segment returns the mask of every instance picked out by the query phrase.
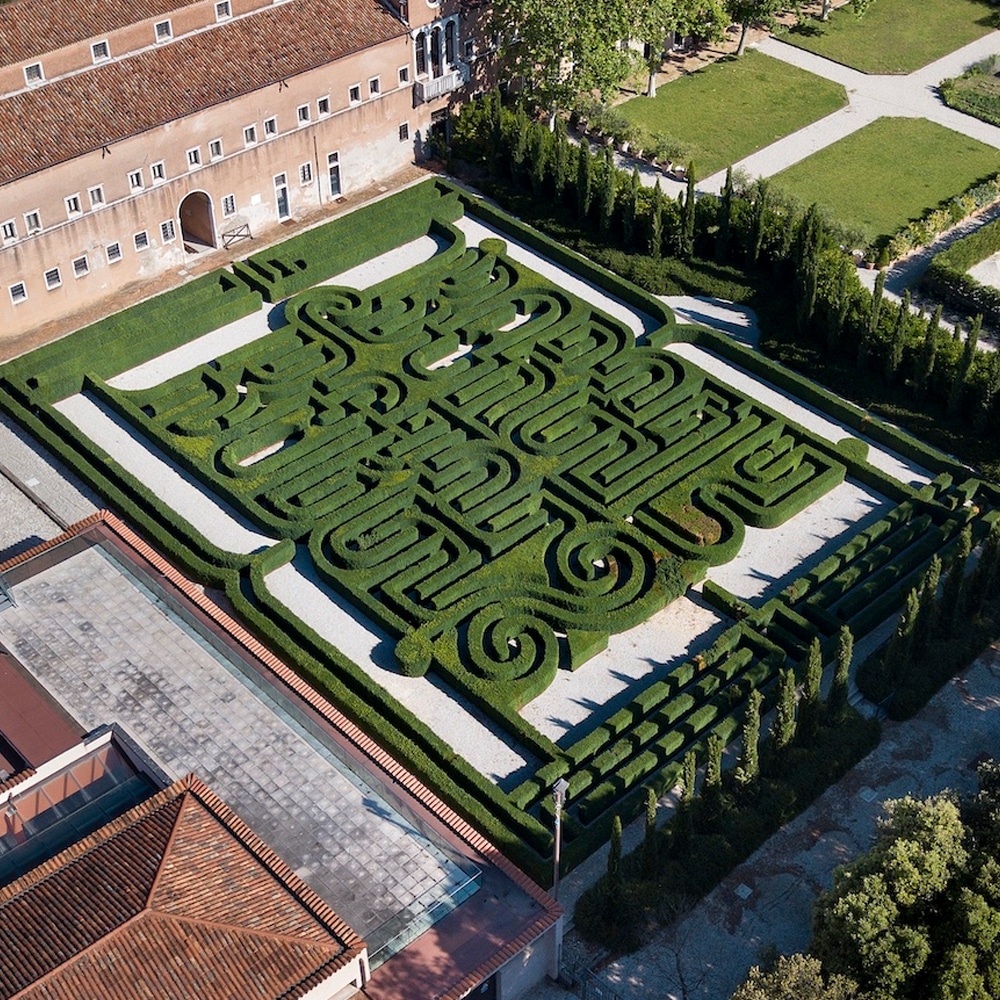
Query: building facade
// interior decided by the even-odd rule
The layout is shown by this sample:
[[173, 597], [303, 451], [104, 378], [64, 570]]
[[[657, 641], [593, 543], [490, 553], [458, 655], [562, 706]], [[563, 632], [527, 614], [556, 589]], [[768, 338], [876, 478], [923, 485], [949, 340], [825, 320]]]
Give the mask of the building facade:
[[0, 7], [0, 37], [5, 40], [0, 82], [0, 337], [14, 337], [104, 301], [125, 288], [172, 271], [180, 278], [196, 258], [211, 254], [219, 264], [247, 252], [277, 224], [291, 223], [401, 169], [425, 154], [430, 131], [462, 95], [477, 48], [458, 0], [192, 0], [134, 0], [110, 5], [102, 0], [81, 0], [55, 17], [42, 0], [16, 0]]

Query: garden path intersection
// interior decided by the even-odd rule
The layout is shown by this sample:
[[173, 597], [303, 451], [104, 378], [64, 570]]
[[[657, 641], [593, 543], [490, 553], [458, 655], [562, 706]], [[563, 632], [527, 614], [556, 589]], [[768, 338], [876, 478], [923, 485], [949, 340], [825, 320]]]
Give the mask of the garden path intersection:
[[[849, 101], [847, 106], [767, 146], [732, 165], [753, 177], [769, 177], [849, 135], [880, 117], [910, 117], [925, 118], [996, 148], [1000, 149], [1000, 128], [948, 108], [935, 91], [941, 80], [959, 75], [970, 65], [1000, 51], [1000, 32], [994, 31], [908, 75], [868, 75], [769, 36], [757, 45], [762, 53], [843, 85], [847, 90]], [[658, 170], [639, 170], [642, 182], [651, 187], [659, 177], [663, 189], [674, 196], [684, 189], [684, 183], [663, 178]], [[720, 193], [725, 181], [725, 169], [697, 182], [699, 192]]]

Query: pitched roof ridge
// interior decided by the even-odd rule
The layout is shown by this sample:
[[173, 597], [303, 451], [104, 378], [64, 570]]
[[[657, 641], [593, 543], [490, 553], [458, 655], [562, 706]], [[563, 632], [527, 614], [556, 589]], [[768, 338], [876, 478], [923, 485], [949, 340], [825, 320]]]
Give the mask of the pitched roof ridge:
[[135, 806], [19, 877], [7, 885], [0, 888], [0, 908], [8, 903], [91, 854], [96, 849], [111, 842], [163, 808], [169, 805], [177, 798], [184, 780], [171, 785]]
[[283, 933], [215, 919], [210, 919], [162, 910], [155, 907], [149, 907], [143, 912], [187, 925], [197, 926], [277, 941], [331, 953], [329, 961], [340, 958], [346, 950], [340, 942], [312, 940], [293, 933]]
[[190, 791], [237, 840], [240, 844], [280, 882], [285, 890], [290, 892], [307, 911], [341, 941], [345, 955], [364, 947], [364, 942], [356, 932], [260, 837], [211, 788], [194, 775], [187, 775]]

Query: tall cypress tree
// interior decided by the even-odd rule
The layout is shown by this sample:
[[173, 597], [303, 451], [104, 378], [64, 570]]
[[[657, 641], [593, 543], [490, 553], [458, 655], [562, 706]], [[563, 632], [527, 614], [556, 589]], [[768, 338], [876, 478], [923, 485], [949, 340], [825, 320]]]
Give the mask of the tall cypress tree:
[[965, 525], [959, 536], [955, 552], [949, 565], [949, 571], [942, 588], [939, 613], [942, 630], [947, 636], [958, 634], [961, 630], [966, 581], [966, 570], [972, 547], [972, 534], [970, 525]]
[[759, 754], [759, 739], [763, 698], [759, 690], [754, 687], [748, 698], [742, 722], [740, 759], [734, 775], [738, 784], [748, 790], [755, 786], [760, 775]]
[[787, 748], [794, 740], [796, 729], [796, 714], [795, 677], [793, 671], [784, 669], [779, 672], [778, 692], [774, 718], [771, 731], [771, 740], [775, 751], [779, 754]]
[[922, 578], [920, 588], [920, 609], [915, 641], [921, 648], [936, 637], [938, 621], [938, 590], [941, 576], [942, 566], [941, 559], [935, 554], [932, 558]]
[[749, 242], [748, 254], [752, 263], [757, 264], [761, 256], [766, 228], [767, 211], [770, 203], [770, 184], [766, 178], [761, 178], [754, 186], [750, 204], [750, 225], [748, 231]]
[[[983, 315], [979, 314], [973, 320], [965, 340], [961, 354], [950, 389], [947, 407], [948, 416], [953, 418], [957, 416], [960, 412], [969, 375], [976, 353], [982, 325]], [[959, 328], [957, 323], [955, 329]]]
[[532, 193], [536, 199], [541, 199], [543, 195], [543, 189], [548, 168], [550, 152], [551, 135], [546, 127], [538, 123], [533, 123], [529, 131], [527, 159], [528, 172]]
[[818, 206], [814, 203], [809, 208], [798, 225], [792, 253], [794, 265], [794, 292], [797, 327], [800, 334], [805, 333], [811, 323], [815, 311], [820, 265], [820, 253], [823, 245], [824, 233], [823, 225]]
[[696, 202], [694, 163], [690, 161], [687, 168], [687, 177], [686, 192], [681, 215], [680, 255], [685, 258], [692, 256], [694, 248]]
[[618, 169], [615, 163], [612, 148], [605, 148], [605, 153], [600, 177], [599, 196], [599, 229], [602, 234], [606, 234], [610, 232], [615, 209]]
[[622, 874], [621, 866], [622, 854], [622, 824], [620, 816], [616, 814], [613, 818], [607, 864], [607, 875], [610, 883], [617, 887], [621, 880]]
[[649, 254], [654, 259], [660, 259], [662, 254], [663, 236], [663, 195], [658, 178], [657, 178], [652, 195], [650, 214], [649, 247]]
[[918, 590], [914, 588], [908, 594], [905, 606], [897, 622], [896, 627], [883, 652], [883, 661], [886, 678], [891, 683], [897, 683], [904, 675], [911, 662], [917, 623], [919, 619], [920, 603]]
[[685, 755], [682, 762], [681, 793], [681, 802], [690, 803], [694, 798], [696, 787], [697, 759], [694, 750], [689, 750]]
[[925, 396], [929, 390], [930, 382], [934, 370], [938, 346], [938, 338], [943, 307], [938, 305], [927, 325], [919, 354], [916, 384], [916, 389], [919, 396]]
[[992, 523], [973, 576], [972, 583], [969, 589], [977, 610], [981, 610], [995, 595], [1000, 577], [1000, 519]]
[[657, 859], [656, 840], [657, 797], [655, 790], [651, 787], [646, 787], [646, 794], [644, 834], [642, 858], [644, 873], [648, 878], [655, 873]]
[[906, 338], [910, 317], [910, 292], [907, 288], [903, 294], [891, 332], [889, 344], [886, 353], [886, 361], [885, 372], [887, 381], [891, 384], [895, 382], [902, 363]]
[[725, 263], [728, 258], [728, 250], [731, 233], [732, 217], [732, 210], [734, 191], [732, 176], [732, 165], [727, 168], [725, 182], [721, 197], [719, 212], [719, 227], [716, 237], [715, 252], [716, 262]]
[[823, 670], [823, 659], [821, 643], [818, 637], [814, 637], [809, 648], [803, 686], [803, 694], [800, 706], [800, 719], [798, 729], [799, 740], [807, 740], [815, 736], [820, 720], [820, 694]]
[[840, 719], [847, 708], [848, 702], [850, 669], [853, 657], [853, 635], [848, 625], [842, 625], [838, 632], [834, 675], [828, 702], [829, 712], [833, 719]]
[[883, 300], [886, 271], [879, 269], [869, 306], [868, 320], [863, 329], [859, 345], [858, 358], [858, 368], [866, 368], [874, 349]]
[[550, 165], [549, 172], [553, 194], [557, 203], [561, 203], [565, 195], [565, 191], [568, 179], [569, 146], [565, 123], [561, 118], [557, 118], [555, 129], [552, 135]]
[[622, 223], [623, 243], [626, 248], [631, 248], [635, 243], [636, 222], [638, 214], [639, 195], [641, 184], [638, 168], [634, 167], [623, 195], [622, 204]]
[[521, 176], [524, 163], [528, 153], [529, 131], [529, 120], [523, 104], [519, 102], [511, 123], [511, 134], [508, 141], [510, 154], [511, 175], [513, 180], [518, 181]]
[[577, 184], [577, 206], [578, 218], [581, 222], [585, 221], [589, 213], [592, 197], [592, 177], [590, 147], [585, 135], [580, 142], [578, 157]]

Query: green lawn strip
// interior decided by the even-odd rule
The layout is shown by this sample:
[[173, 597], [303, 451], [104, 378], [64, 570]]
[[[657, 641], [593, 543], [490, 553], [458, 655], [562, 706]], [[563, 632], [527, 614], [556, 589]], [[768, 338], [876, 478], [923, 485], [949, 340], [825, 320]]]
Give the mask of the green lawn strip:
[[834, 12], [827, 24], [815, 19], [803, 19], [798, 26], [779, 36], [787, 42], [868, 74], [907, 74], [986, 34], [996, 27], [996, 11], [992, 5], [981, 0], [876, 0], [859, 21], [849, 5]]
[[923, 213], [966, 189], [976, 181], [995, 173], [1000, 162], [998, 150], [924, 119], [881, 118], [773, 176], [772, 182], [807, 205], [818, 201], [840, 224], [860, 230], [867, 241], [892, 234], [909, 220], [918, 219]]
[[844, 87], [752, 50], [740, 59], [719, 62], [660, 87], [655, 98], [637, 97], [619, 107], [626, 116], [649, 131], [667, 134], [690, 149], [697, 175], [706, 177], [847, 104]]

